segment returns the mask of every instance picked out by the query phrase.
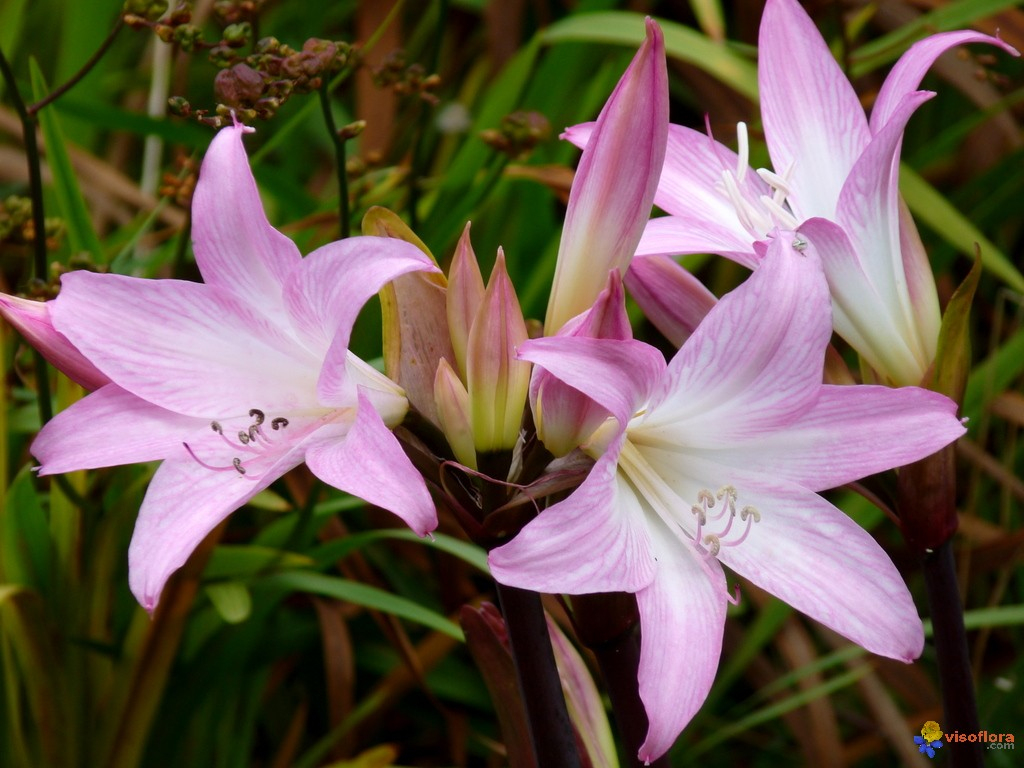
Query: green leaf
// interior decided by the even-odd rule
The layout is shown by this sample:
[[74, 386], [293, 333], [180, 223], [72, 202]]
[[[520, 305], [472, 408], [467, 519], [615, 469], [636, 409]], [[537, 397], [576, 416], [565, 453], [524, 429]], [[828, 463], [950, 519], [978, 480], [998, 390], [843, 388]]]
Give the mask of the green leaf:
[[933, 11], [919, 16], [909, 22], [902, 24], [890, 33], [876, 38], [855, 50], [852, 55], [851, 76], [856, 79], [897, 58], [916, 40], [926, 35], [969, 27], [979, 19], [990, 17], [1004, 10], [1019, 5], [1019, 0], [972, 0], [968, 2], [953, 2], [942, 4]]
[[975, 367], [972, 372], [966, 388], [963, 403], [962, 414], [968, 418], [970, 423], [976, 423], [980, 418], [986, 403], [993, 397], [1009, 388], [1016, 379], [1024, 370], [1024, 328], [1009, 338], [1000, 348], [984, 361]]
[[[667, 55], [698, 67], [744, 96], [757, 101], [757, 78], [755, 65], [726, 46], [715, 42], [691, 28], [674, 22], [657, 19], [663, 31]], [[609, 11], [589, 14], [579, 14], [562, 19], [549, 27], [543, 34], [545, 43], [554, 44], [570, 40], [609, 43], [638, 47], [644, 38], [644, 18], [641, 14], [619, 11]]]
[[980, 248], [982, 265], [992, 273], [1001, 279], [1010, 287], [1019, 292], [1024, 292], [1024, 277], [1008, 258], [950, 203], [918, 174], [904, 164], [900, 167], [900, 189], [908, 205], [918, 220], [925, 223], [944, 239], [963, 253], [973, 258], [976, 252], [976, 246]]
[[205, 580], [235, 579], [251, 576], [270, 569], [280, 570], [306, 567], [312, 565], [314, 561], [307, 556], [270, 547], [253, 545], [225, 545], [221, 544], [213, 552], [203, 574]]
[[719, 729], [687, 750], [687, 757], [692, 758], [733, 737], [761, 724], [772, 721], [793, 710], [851, 685], [873, 670], [869, 665], [863, 665], [811, 688], [795, 693], [791, 696], [762, 708], [741, 719]]
[[0, 576], [7, 582], [34, 587], [42, 594], [49, 594], [53, 552], [45, 514], [34, 485], [30, 466], [25, 466], [17, 475], [9, 488], [0, 520]]
[[248, 619], [252, 611], [252, 603], [251, 594], [244, 584], [238, 581], [225, 581], [206, 585], [205, 590], [213, 606], [226, 623], [233, 624], [239, 624]]
[[[61, 215], [65, 219], [69, 243], [73, 252], [88, 252], [98, 263], [105, 263], [104, 251], [95, 230], [72, 165], [57, 115], [55, 105], [51, 104], [39, 111], [38, 117], [45, 141], [45, 152], [53, 177], [53, 183]], [[32, 87], [34, 98], [39, 101], [48, 94], [49, 90], [36, 60], [32, 57], [30, 64]]]
[[324, 566], [342, 558], [375, 542], [388, 539], [415, 542], [438, 549], [461, 559], [485, 573], [489, 573], [486, 552], [477, 545], [460, 540], [442, 533], [434, 533], [428, 538], [422, 538], [408, 529], [386, 529], [352, 534], [340, 539], [334, 540], [320, 546], [314, 551], [313, 556], [317, 563]]
[[979, 256], [968, 275], [954, 293], [949, 302], [942, 319], [932, 377], [932, 389], [946, 395], [958, 403], [962, 401], [971, 362], [971, 340], [969, 330], [970, 311], [981, 273], [981, 261]]
[[447, 618], [408, 599], [362, 583], [313, 572], [297, 571], [273, 575], [259, 580], [259, 584], [263, 585], [324, 596], [346, 601], [357, 605], [391, 614], [423, 625], [461, 641], [464, 639], [461, 629]]

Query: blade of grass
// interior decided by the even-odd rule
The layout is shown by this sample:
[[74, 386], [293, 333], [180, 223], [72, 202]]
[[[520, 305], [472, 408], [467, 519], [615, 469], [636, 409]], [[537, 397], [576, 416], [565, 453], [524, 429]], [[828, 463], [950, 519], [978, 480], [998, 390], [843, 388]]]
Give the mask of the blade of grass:
[[[53, 176], [53, 185], [61, 213], [67, 224], [68, 240], [72, 250], [77, 253], [85, 251], [100, 263], [104, 262], [103, 248], [92, 224], [91, 218], [72, 166], [55, 108], [51, 105], [38, 113], [39, 122], [44, 136], [46, 156]], [[36, 60], [32, 57], [30, 64], [33, 95], [36, 100], [43, 98], [49, 91]]]
[[408, 599], [362, 583], [313, 572], [294, 571], [276, 574], [259, 579], [259, 585], [282, 588], [335, 598], [410, 620], [444, 633], [457, 640], [463, 640], [463, 633], [455, 623], [443, 616]]
[[933, 187], [914, 171], [905, 165], [900, 166], [900, 189], [908, 205], [918, 220], [925, 223], [948, 242], [973, 261], [975, 253], [975, 243], [980, 247], [983, 266], [1006, 283], [1010, 287], [1019, 292], [1024, 292], [1024, 277], [1007, 256], [1003, 253]]
[[[757, 99], [756, 65], [729, 48], [684, 25], [658, 18], [664, 34], [666, 52], [669, 56], [699, 68], [753, 101]], [[620, 11], [606, 11], [595, 13], [570, 16], [550, 26], [542, 35], [548, 45], [571, 40], [609, 43], [638, 47], [644, 36], [644, 18], [642, 14]]]

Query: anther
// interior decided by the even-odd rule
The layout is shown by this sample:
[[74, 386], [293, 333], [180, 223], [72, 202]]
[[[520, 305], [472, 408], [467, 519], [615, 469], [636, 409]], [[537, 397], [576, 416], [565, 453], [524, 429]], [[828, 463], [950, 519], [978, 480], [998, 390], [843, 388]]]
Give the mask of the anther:
[[739, 122], [737, 125], [737, 141], [738, 155], [736, 176], [738, 181], [742, 182], [749, 167], [749, 147], [747, 129], [745, 122]]
[[265, 414], [261, 410], [253, 408], [249, 412], [249, 416], [254, 417], [256, 426], [260, 425], [264, 422], [265, 418]]
[[755, 508], [751, 506], [744, 506], [740, 513], [740, 517], [742, 521], [746, 521], [749, 516], [754, 522], [760, 522], [761, 518], [759, 511]]
[[223, 429], [220, 423], [216, 421], [211, 421], [210, 425], [213, 432], [223, 435]]
[[244, 445], [250, 443], [250, 436], [248, 432], [244, 431], [238, 431], [238, 437], [239, 441]]
[[242, 464], [242, 459], [237, 457], [232, 460], [233, 468], [241, 475], [245, 475], [246, 471]]
[[707, 534], [702, 538], [703, 543], [708, 546], [710, 556], [715, 557], [719, 554], [721, 547], [721, 542], [719, 537], [714, 534]]
[[282, 429], [288, 426], [289, 422], [287, 418], [281, 417], [276, 417], [271, 422], [271, 426], [273, 430], [277, 430]]

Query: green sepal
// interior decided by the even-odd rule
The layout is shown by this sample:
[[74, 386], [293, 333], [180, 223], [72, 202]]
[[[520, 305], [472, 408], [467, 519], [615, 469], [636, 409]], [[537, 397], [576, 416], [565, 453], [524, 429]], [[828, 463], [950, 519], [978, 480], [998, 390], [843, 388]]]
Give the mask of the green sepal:
[[971, 305], [982, 273], [982, 262], [979, 248], [972, 269], [951, 297], [941, 322], [936, 354], [930, 373], [926, 378], [926, 384], [931, 389], [946, 395], [958, 403], [962, 403], [971, 362], [971, 341], [969, 327]]

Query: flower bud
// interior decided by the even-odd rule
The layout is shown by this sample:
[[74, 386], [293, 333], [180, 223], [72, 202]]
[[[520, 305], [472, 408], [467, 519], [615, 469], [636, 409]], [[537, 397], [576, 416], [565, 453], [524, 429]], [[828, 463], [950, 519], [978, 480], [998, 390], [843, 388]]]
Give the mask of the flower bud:
[[469, 405], [469, 395], [458, 375], [446, 359], [442, 358], [436, 372], [434, 387], [435, 405], [440, 426], [457, 460], [464, 465], [477, 470], [476, 455]]
[[470, 226], [468, 222], [456, 248], [449, 271], [449, 279], [447, 297], [447, 313], [452, 345], [459, 370], [464, 377], [467, 373], [466, 362], [468, 342], [473, 321], [476, 316], [485, 292], [482, 276], [470, 240]]
[[525, 321], [512, 284], [506, 270], [504, 254], [500, 248], [496, 262], [469, 334], [466, 359], [468, 388], [475, 446], [478, 452], [492, 452], [512, 449], [518, 438], [529, 387], [531, 364], [517, 359], [517, 348], [528, 339]]

